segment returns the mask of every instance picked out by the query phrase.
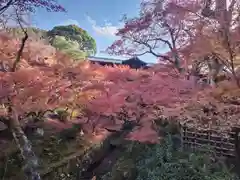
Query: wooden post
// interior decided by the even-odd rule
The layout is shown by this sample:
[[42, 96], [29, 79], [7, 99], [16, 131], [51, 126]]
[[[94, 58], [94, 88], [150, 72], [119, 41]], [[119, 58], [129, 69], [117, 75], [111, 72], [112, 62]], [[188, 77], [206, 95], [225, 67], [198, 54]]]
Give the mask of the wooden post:
[[180, 138], [181, 142], [180, 149], [182, 152], [184, 149], [184, 145], [183, 138], [184, 134], [183, 129], [184, 127], [180, 124], [179, 123], [180, 129]]

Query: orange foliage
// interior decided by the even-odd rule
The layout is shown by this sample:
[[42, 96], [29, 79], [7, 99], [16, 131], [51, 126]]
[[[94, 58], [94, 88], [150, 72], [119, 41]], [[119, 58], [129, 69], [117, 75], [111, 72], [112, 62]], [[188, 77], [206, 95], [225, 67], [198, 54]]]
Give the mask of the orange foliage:
[[[162, 65], [158, 65], [148, 70], [134, 70], [126, 66], [114, 67], [105, 67], [88, 62], [74, 63], [65, 56], [57, 52], [50, 55], [53, 59], [52, 63], [48, 63], [47, 59], [37, 49], [37, 45], [32, 56], [38, 55], [40, 59], [45, 59], [40, 63], [32, 63], [40, 61], [31, 58], [32, 54], [25, 54], [16, 72], [0, 72], [0, 97], [1, 107], [7, 107], [10, 99], [12, 108], [22, 117], [27, 113], [33, 111], [43, 111], [60, 107], [67, 107], [71, 109], [81, 109], [84, 113], [74, 121], [85, 122], [84, 128], [88, 131], [95, 130], [102, 128], [108, 128], [119, 129], [124, 120], [137, 121], [141, 125], [128, 135], [128, 139], [143, 141], [158, 142], [158, 135], [154, 128], [154, 124], [153, 120], [157, 119], [161, 116], [182, 116], [192, 114], [188, 110], [188, 104], [194, 96], [198, 90], [192, 81], [187, 80], [170, 66]], [[17, 41], [10, 39], [5, 40], [3, 35], [2, 43], [0, 47], [3, 53], [0, 55], [5, 57], [4, 62], [10, 66], [14, 59], [16, 51], [16, 47], [9, 44]], [[200, 97], [202, 102], [207, 101], [211, 94], [204, 96], [197, 95], [198, 101]], [[3, 115], [10, 115], [5, 111], [1, 111]], [[28, 48], [31, 48], [30, 43]], [[188, 111], [188, 114], [183, 113]]]

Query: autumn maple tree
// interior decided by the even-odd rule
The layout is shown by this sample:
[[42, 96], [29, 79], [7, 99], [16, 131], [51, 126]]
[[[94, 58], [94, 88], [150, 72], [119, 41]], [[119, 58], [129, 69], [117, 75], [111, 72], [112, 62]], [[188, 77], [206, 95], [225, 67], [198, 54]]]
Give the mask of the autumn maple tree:
[[[41, 180], [41, 178], [37, 170], [39, 164], [37, 158], [32, 150], [30, 142], [24, 133], [21, 126], [20, 119], [26, 114], [23, 114], [30, 110], [26, 107], [29, 106], [29, 107], [35, 103], [35, 108], [40, 106], [37, 101], [41, 100], [45, 107], [41, 107], [39, 108], [46, 108], [46, 104], [50, 99], [45, 100], [42, 96], [47, 87], [51, 88], [53, 86], [45, 86], [40, 79], [41, 73], [32, 73], [36, 76], [31, 76], [31, 70], [27, 70], [19, 71], [18, 66], [21, 61], [22, 55], [28, 36], [27, 32], [23, 28], [21, 15], [26, 12], [34, 12], [35, 8], [42, 7], [50, 11], [65, 11], [64, 8], [53, 1], [20, 1], [10, 0], [8, 1], [0, 1], [0, 11], [1, 19], [6, 17], [5, 15], [10, 8], [15, 14], [17, 22], [20, 26], [24, 33], [24, 36], [18, 48], [15, 59], [9, 67], [8, 70], [11, 72], [1, 72], [1, 111], [5, 117], [8, 126], [11, 130], [15, 141], [18, 146], [25, 163], [24, 166], [24, 170], [29, 179]], [[22, 106], [24, 101], [26, 106], [21, 109], [16, 108], [21, 104]], [[5, 38], [4, 41], [9, 41], [9, 38]], [[2, 70], [6, 70], [2, 62], [3, 67]], [[19, 98], [19, 94], [23, 95]], [[31, 101], [31, 105], [27, 104]], [[36, 96], [34, 96], [34, 92]], [[40, 94], [36, 93], [39, 92]]]
[[236, 13], [239, 12], [239, 2], [235, 1], [236, 0], [230, 1], [207, 1], [201, 2], [197, 2], [199, 8], [193, 8], [187, 5], [187, 2], [184, 1], [180, 4], [175, 4], [176, 8], [181, 10], [188, 11], [188, 17], [195, 16], [196, 23], [190, 24], [191, 30], [188, 34], [191, 37], [189, 43], [182, 50], [186, 52], [187, 57], [191, 64], [196, 67], [199, 65], [205, 64], [208, 68], [210, 79], [215, 79], [219, 73], [223, 70], [225, 70], [231, 73], [238, 84], [239, 84], [238, 80], [239, 81], [235, 71], [239, 63], [239, 42], [238, 38], [239, 34], [239, 23], [238, 21], [239, 15]]
[[[139, 17], [134, 18], [130, 18], [124, 17], [124, 27], [119, 29], [116, 35], [120, 37], [120, 39], [115, 41], [106, 51], [111, 54], [136, 56], [143, 55], [149, 53], [162, 60], [168, 61], [175, 65], [181, 72], [182, 68], [182, 64], [178, 50], [180, 48], [187, 43], [187, 33], [184, 16], [186, 16], [186, 12], [180, 9], [180, 10], [174, 7], [172, 1], [164, 1], [159, 0], [155, 1], [143, 1], [141, 4], [141, 9], [139, 13]], [[162, 51], [162, 49], [167, 49], [168, 53]]]
[[[128, 138], [141, 141], [158, 142], [158, 135], [154, 128], [154, 119], [159, 118], [159, 114], [168, 116], [171, 115], [171, 109], [175, 108], [175, 111], [179, 106], [177, 104], [186, 103], [197, 90], [192, 82], [185, 79], [182, 75], [175, 71], [171, 73], [172, 67], [161, 65], [154, 70], [146, 71], [140, 71], [129, 69], [123, 69], [109, 68], [105, 70], [106, 76], [104, 80], [110, 82], [105, 85], [101, 95], [88, 102], [87, 107], [88, 110], [86, 116], [88, 120], [95, 128], [99, 127], [111, 129], [119, 129], [124, 122], [124, 120], [135, 121], [139, 126], [133, 132], [129, 134]], [[117, 71], [123, 71], [118, 74]], [[102, 87], [98, 89], [102, 90]]]
[[[108, 53], [120, 55], [123, 54], [132, 56], [143, 55], [149, 53], [155, 56], [161, 60], [166, 60], [176, 66], [181, 72], [184, 68], [187, 72], [191, 66], [192, 75], [196, 75], [196, 69], [192, 68], [201, 65], [208, 66], [209, 75], [209, 83], [213, 83], [219, 73], [223, 68], [228, 69], [238, 83], [235, 66], [238, 64], [239, 58], [239, 40], [237, 40], [239, 35], [239, 16], [237, 12], [239, 11], [239, 2], [232, 0], [228, 5], [227, 1], [199, 1], [193, 0], [189, 1], [161, 0], [148, 0], [142, 2], [139, 16], [134, 18], [124, 18], [124, 27], [119, 29], [116, 34], [120, 39], [115, 41], [107, 50]], [[162, 50], [167, 47], [167, 50]]]

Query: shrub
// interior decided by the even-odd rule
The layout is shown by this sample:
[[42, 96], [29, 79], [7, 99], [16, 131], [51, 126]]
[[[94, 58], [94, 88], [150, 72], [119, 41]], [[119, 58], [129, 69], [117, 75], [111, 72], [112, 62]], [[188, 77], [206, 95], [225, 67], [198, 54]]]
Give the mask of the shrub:
[[225, 166], [223, 162], [217, 160], [213, 162], [212, 159], [208, 155], [200, 153], [188, 153], [173, 149], [173, 145], [170, 136], [162, 142], [164, 143], [153, 145], [148, 145], [137, 143], [133, 143], [131, 147], [128, 148], [128, 155], [134, 157], [135, 154], [135, 161], [138, 174], [137, 180], [218, 180], [228, 180], [239, 179], [235, 175], [231, 173], [229, 169]]

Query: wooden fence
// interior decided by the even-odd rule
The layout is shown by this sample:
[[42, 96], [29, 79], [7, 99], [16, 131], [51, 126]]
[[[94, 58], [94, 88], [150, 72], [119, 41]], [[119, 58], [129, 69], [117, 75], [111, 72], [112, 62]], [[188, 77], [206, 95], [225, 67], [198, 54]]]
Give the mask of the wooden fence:
[[[181, 125], [181, 147], [186, 150], [195, 151], [203, 151], [213, 153], [218, 156], [222, 156], [237, 159], [240, 163], [239, 159], [240, 151], [239, 145], [240, 147], [240, 128], [238, 127], [231, 131], [227, 133], [223, 134], [215, 130], [198, 130], [190, 127], [186, 125]], [[83, 175], [85, 171], [84, 168], [88, 167], [93, 164], [104, 156], [108, 150], [110, 145], [110, 139], [112, 138], [107, 138], [103, 143], [86, 150], [85, 152], [91, 152], [84, 155], [82, 154], [76, 154], [58, 163], [44, 171], [41, 174], [44, 180], [57, 179], [81, 179], [80, 176], [84, 180], [88, 179]], [[66, 177], [64, 178], [60, 175], [66, 174], [70, 172], [74, 172], [71, 177]], [[98, 158], [96, 158], [96, 153], [97, 155]], [[116, 136], [119, 137], [119, 134]]]
[[240, 151], [239, 147], [240, 143], [239, 138], [240, 137], [239, 132], [239, 128], [233, 128], [234, 130], [224, 134], [219, 132], [215, 130], [198, 130], [194, 128], [192, 128], [186, 125], [182, 125], [181, 128], [181, 145], [183, 149], [194, 151], [196, 150], [201, 151], [207, 151], [211, 153], [213, 153], [218, 156], [233, 157], [239, 157]]

